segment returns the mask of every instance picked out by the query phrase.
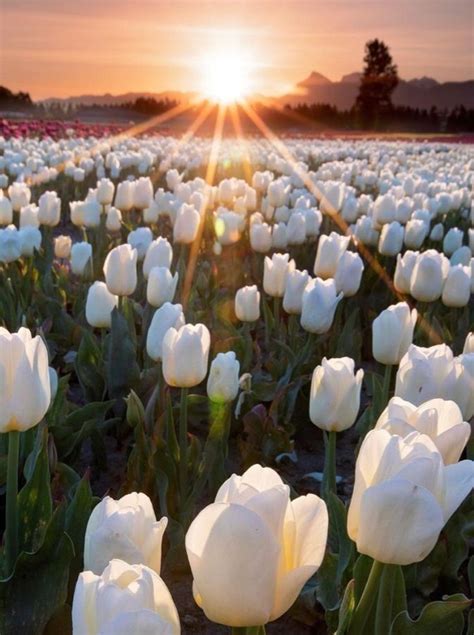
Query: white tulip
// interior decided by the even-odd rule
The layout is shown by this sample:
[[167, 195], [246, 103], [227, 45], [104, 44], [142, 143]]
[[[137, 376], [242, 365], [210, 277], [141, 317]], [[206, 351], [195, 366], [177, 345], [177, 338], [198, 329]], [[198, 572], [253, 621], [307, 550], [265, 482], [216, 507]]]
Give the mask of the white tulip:
[[310, 281], [307, 285], [303, 295], [301, 319], [301, 326], [306, 330], [312, 333], [322, 334], [327, 332], [330, 328], [332, 324], [337, 306], [343, 297], [342, 293], [337, 294], [335, 283], [333, 279], [324, 280], [317, 278]]
[[167, 267], [152, 267], [148, 278], [146, 294], [148, 303], [155, 307], [159, 307], [167, 302], [172, 302], [176, 291], [179, 276], [177, 271], [173, 276]]
[[181, 304], [172, 304], [166, 301], [154, 314], [147, 333], [146, 347], [149, 357], [156, 361], [162, 360], [162, 348], [163, 340], [167, 331], [172, 327], [178, 331], [185, 323], [184, 315]]
[[95, 281], [88, 289], [85, 312], [87, 322], [94, 328], [111, 328], [111, 314], [114, 308], [118, 306], [118, 297], [110, 292], [104, 282], [100, 281]]
[[407, 352], [409, 347], [412, 343], [414, 330], [417, 318], [417, 313], [416, 309], [411, 310], [406, 302], [401, 302], [387, 308], [379, 314], [372, 324], [373, 357], [380, 363], [388, 365], [394, 365], [399, 364], [402, 358]]
[[204, 324], [186, 324], [178, 330], [171, 328], [166, 332], [162, 345], [163, 374], [167, 384], [176, 387], [192, 387], [201, 383], [207, 374], [208, 358], [210, 346], [210, 332]]
[[211, 364], [207, 384], [207, 393], [210, 400], [217, 403], [227, 403], [233, 401], [237, 396], [239, 389], [239, 375], [240, 365], [233, 350], [226, 353], [218, 353]]

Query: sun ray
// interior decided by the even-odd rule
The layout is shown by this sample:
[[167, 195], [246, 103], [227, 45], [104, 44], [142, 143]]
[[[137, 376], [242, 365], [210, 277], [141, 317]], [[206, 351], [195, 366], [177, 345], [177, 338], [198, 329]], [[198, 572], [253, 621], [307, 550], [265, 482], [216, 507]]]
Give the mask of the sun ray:
[[242, 161], [245, 178], [248, 183], [252, 183], [252, 173], [251, 162], [247, 143], [244, 137], [240, 116], [238, 111], [238, 107], [236, 103], [232, 103], [229, 108], [232, 124], [242, 152]]

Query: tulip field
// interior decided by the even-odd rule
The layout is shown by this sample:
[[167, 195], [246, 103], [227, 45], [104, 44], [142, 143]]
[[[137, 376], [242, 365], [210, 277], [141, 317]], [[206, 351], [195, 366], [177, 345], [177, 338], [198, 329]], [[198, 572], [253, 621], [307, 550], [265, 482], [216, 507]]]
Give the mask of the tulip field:
[[474, 442], [470, 437], [474, 416], [474, 146], [439, 142], [255, 137], [217, 138], [86, 130], [18, 128], [0, 141], [0, 635], [173, 635], [182, 634], [287, 635], [461, 635], [474, 633]]

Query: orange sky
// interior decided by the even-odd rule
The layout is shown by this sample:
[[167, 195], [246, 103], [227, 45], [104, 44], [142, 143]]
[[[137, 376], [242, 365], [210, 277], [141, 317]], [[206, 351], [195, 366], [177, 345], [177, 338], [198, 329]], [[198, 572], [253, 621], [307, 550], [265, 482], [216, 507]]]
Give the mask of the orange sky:
[[429, 74], [440, 80], [462, 80], [474, 77], [473, 46], [473, 3], [469, 0], [331, 0], [289, 0], [285, 1], [269, 0], [206, 0], [0, 0], [0, 82], [14, 90], [28, 90], [34, 98], [108, 92], [116, 94], [129, 91], [196, 90], [202, 85], [202, 57], [219, 52], [245, 52], [253, 87], [256, 91], [271, 94], [283, 93], [315, 69], [334, 80], [361, 68], [364, 42], [371, 37], [380, 37], [389, 44], [401, 77], [406, 79]]

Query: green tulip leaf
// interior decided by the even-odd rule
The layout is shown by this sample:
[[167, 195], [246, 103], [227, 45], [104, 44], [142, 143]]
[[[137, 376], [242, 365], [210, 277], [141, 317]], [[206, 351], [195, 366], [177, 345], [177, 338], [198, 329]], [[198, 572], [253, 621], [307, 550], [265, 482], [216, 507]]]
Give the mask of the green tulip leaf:
[[118, 413], [122, 412], [125, 408], [123, 400], [135, 386], [138, 382], [140, 375], [139, 369], [136, 358], [137, 356], [136, 345], [130, 333], [129, 323], [125, 317], [115, 308], [112, 312], [112, 321], [109, 345], [106, 360], [106, 372], [108, 393], [110, 398], [117, 400], [116, 407]]
[[104, 380], [102, 366], [102, 353], [101, 349], [92, 333], [84, 329], [74, 364], [75, 371], [85, 397], [89, 401], [98, 401], [102, 399], [104, 391]]
[[464, 621], [463, 612], [472, 605], [472, 601], [462, 594], [457, 594], [447, 597], [442, 601], [431, 602], [425, 606], [421, 614], [417, 620], [412, 620], [406, 610], [397, 615], [392, 624], [390, 630], [390, 635], [432, 635], [434, 631], [446, 635], [461, 635], [464, 627]]

